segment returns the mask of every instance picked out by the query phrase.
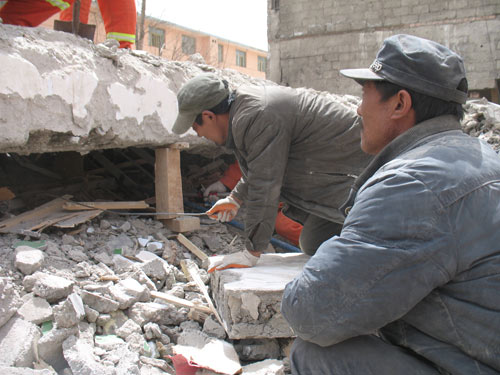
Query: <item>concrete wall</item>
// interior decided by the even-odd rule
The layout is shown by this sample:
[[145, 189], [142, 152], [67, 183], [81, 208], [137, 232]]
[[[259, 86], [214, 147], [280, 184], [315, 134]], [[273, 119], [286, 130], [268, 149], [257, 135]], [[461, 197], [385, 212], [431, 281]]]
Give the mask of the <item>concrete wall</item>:
[[348, 2], [339, 0], [268, 0], [268, 27], [270, 64], [268, 68], [268, 78], [279, 83], [296, 87], [305, 86], [341, 94], [360, 94], [359, 87], [352, 81], [341, 77], [338, 72], [344, 68], [368, 67], [373, 60], [383, 40], [392, 34], [407, 33], [434, 40], [451, 48], [464, 58], [469, 80], [469, 87], [475, 90], [485, 90], [498, 99], [498, 80], [500, 76], [500, 2], [495, 0], [352, 0]]

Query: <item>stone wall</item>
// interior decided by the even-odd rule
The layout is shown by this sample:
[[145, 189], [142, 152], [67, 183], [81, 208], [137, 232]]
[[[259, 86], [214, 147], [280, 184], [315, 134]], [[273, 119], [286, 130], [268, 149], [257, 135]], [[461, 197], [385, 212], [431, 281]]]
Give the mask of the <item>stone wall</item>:
[[498, 99], [498, 80], [500, 76], [500, 4], [499, 0], [369, 0], [352, 0], [348, 2], [337, 0], [269, 0], [268, 30], [270, 50], [269, 79], [279, 83], [296, 87], [305, 86], [342, 94], [361, 94], [358, 86], [351, 80], [340, 77], [339, 70], [345, 68], [369, 67], [384, 39], [392, 34], [407, 33], [434, 40], [448, 46], [463, 57], [466, 65], [470, 88], [474, 90], [486, 90]]

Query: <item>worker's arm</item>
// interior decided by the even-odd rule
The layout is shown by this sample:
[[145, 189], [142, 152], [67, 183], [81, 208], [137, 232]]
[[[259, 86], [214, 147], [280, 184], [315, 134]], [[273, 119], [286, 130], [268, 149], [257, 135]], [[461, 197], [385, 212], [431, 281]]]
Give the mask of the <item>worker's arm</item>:
[[283, 297], [281, 311], [297, 335], [303, 339], [324, 346], [332, 345], [352, 337], [372, 333], [406, 314], [418, 303], [438, 287], [449, 281], [456, 269], [457, 263], [453, 233], [449, 226], [448, 211], [443, 209], [438, 199], [424, 184], [410, 176], [392, 173], [373, 178], [359, 192], [354, 205], [345, 221], [340, 237], [334, 237], [322, 244], [315, 255], [308, 261], [301, 274], [286, 286]]

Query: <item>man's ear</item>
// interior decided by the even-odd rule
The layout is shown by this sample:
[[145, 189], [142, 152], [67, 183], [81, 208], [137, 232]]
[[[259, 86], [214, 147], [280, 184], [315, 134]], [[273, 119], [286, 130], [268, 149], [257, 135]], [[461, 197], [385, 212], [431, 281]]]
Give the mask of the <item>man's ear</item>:
[[393, 112], [390, 119], [400, 119], [405, 117], [409, 114], [412, 109], [412, 99], [410, 94], [405, 90], [401, 90], [393, 96], [393, 103], [392, 101], [393, 108]]
[[209, 119], [210, 120], [212, 120], [215, 116], [216, 115], [212, 112], [208, 110], [204, 110], [202, 113], [202, 117], [205, 117]]

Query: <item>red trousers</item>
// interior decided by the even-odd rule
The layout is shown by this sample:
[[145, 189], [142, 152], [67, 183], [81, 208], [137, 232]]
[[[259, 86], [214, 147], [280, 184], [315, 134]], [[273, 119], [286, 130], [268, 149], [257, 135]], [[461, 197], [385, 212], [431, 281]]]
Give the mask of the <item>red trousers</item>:
[[[39, 25], [46, 20], [55, 14], [62, 11], [60, 19], [64, 21], [72, 21], [73, 6], [74, 0], [9, 0], [0, 10], [0, 18], [2, 18], [4, 24], [9, 24], [34, 27]], [[99, 6], [108, 38], [119, 40], [121, 48], [130, 48], [135, 42], [136, 20], [135, 0], [98, 0]], [[80, 11], [80, 22], [87, 24], [90, 12], [91, 0], [81, 0]]]
[[68, 8], [73, 4], [74, 0], [51, 0], [51, 3], [47, 0], [9, 0], [0, 10], [0, 18], [2, 18], [4, 24], [10, 24], [14, 25], [34, 27], [39, 25], [53, 15], [61, 11]]
[[[117, 39], [120, 43], [120, 48], [130, 48], [135, 43], [136, 23], [136, 9], [134, 0], [98, 0], [99, 8], [103, 19], [106, 32], [108, 39]], [[88, 17], [90, 10], [91, 0], [81, 0], [80, 15], [80, 22], [84, 23], [88, 23]], [[72, 21], [72, 6], [62, 12], [60, 16], [60, 20], [67, 21]]]

